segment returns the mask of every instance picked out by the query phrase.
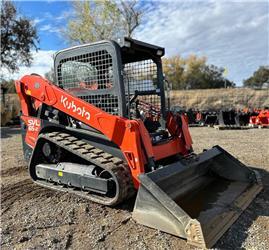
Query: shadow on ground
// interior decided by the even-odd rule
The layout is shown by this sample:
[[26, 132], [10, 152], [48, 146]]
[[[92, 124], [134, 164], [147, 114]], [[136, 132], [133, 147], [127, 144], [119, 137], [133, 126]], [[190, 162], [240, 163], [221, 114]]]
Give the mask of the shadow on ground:
[[20, 134], [21, 129], [17, 127], [1, 127], [1, 138], [8, 138], [13, 136], [11, 135]]

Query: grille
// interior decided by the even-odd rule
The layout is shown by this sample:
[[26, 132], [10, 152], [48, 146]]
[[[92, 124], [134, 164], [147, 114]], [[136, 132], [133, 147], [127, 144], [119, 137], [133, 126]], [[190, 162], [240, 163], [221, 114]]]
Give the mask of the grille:
[[[142, 91], [149, 91], [158, 89], [157, 84], [157, 66], [151, 59], [147, 60], [146, 60], [137, 62], [128, 63], [124, 65], [124, 82], [126, 95], [128, 98], [128, 86], [129, 84], [130, 99], [134, 94], [135, 90]], [[141, 96], [137, 99], [142, 100], [145, 102], [149, 102], [152, 106], [153, 105], [157, 107], [160, 107], [160, 98], [157, 94], [155, 95], [151, 95]]]
[[[67, 58], [61, 60], [57, 68], [58, 80], [58, 85], [62, 88], [68, 91], [82, 99], [107, 112], [118, 115], [119, 110], [119, 103], [117, 95], [113, 95], [113, 86], [114, 82], [113, 75], [113, 71], [112, 56], [105, 50], [101, 50], [91, 53], [87, 53]], [[111, 94], [104, 93], [99, 93], [99, 89], [103, 92], [106, 90]]]
[[156, 119], [153, 120], [159, 120], [161, 113], [160, 106], [152, 105], [150, 100], [142, 100], [139, 98], [138, 106], [136, 107], [140, 110], [139, 111], [141, 115], [141, 111], [146, 117], [148, 116], [150, 116]]
[[151, 60], [143, 60], [145, 61], [135, 62], [129, 63], [124, 65], [125, 79], [125, 86], [126, 92], [127, 94], [128, 86], [128, 81], [129, 83], [130, 93], [133, 94], [135, 90], [142, 91], [152, 90], [156, 89], [157, 81], [157, 67], [155, 63]]
[[114, 115], [118, 115], [118, 97], [110, 94], [100, 94], [98, 95], [84, 96], [80, 96], [81, 99], [92, 104], [97, 107], [109, 113]]
[[143, 96], [137, 97], [139, 98], [137, 99], [142, 101], [143, 104], [143, 102], [147, 103], [151, 105], [156, 109], [160, 110], [161, 109], [161, 105], [160, 98], [158, 95], [145, 95], [147, 96]]

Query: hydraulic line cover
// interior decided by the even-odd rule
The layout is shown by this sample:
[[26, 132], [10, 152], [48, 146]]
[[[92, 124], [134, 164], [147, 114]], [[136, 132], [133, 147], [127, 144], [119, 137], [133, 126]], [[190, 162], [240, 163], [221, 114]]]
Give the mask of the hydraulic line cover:
[[174, 163], [149, 173], [140, 175], [139, 178], [141, 182], [136, 201], [133, 213], [133, 217], [138, 223], [187, 239], [187, 242], [198, 247], [208, 248], [212, 247], [225, 232], [236, 220], [247, 207], [258, 193], [262, 190], [262, 185], [261, 180], [257, 172], [247, 167], [219, 146], [214, 146], [213, 148], [198, 155], [196, 159], [184, 160]]

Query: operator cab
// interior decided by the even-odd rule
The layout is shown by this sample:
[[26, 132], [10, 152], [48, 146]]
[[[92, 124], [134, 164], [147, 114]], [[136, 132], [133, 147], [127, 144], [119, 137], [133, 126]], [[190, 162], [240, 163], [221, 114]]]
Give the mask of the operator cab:
[[107, 40], [90, 44], [82, 45], [59, 51], [55, 56], [55, 72], [57, 85], [82, 99], [111, 114], [117, 115], [131, 119], [142, 119], [146, 127], [151, 134], [156, 133], [163, 136], [164, 132], [163, 118], [165, 117], [165, 99], [161, 58], [165, 53], [164, 48], [149, 44], [137, 40], [126, 38], [118, 41], [118, 42]]

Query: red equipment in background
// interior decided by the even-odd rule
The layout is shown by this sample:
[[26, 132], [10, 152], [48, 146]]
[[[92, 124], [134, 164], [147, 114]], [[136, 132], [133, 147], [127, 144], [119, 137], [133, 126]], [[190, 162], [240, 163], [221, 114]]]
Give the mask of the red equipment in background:
[[251, 116], [249, 121], [249, 125], [253, 127], [258, 127], [260, 128], [269, 127], [269, 109], [267, 108], [263, 109], [265, 110], [260, 110], [257, 116]]

